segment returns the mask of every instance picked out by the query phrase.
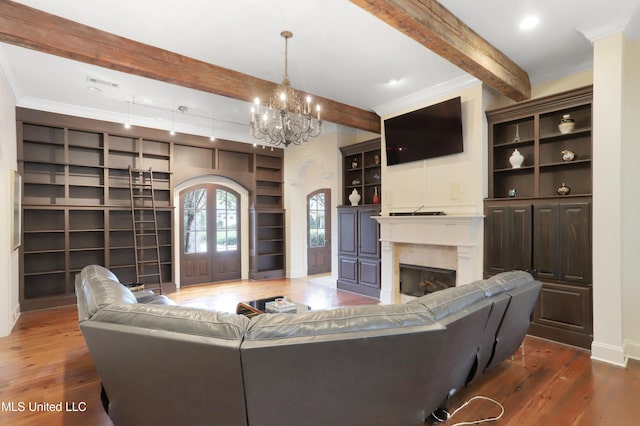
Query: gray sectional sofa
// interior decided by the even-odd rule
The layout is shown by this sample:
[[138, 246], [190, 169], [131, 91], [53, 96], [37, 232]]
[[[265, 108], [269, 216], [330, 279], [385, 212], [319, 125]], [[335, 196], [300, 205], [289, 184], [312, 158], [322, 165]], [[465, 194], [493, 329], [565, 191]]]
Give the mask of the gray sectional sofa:
[[116, 425], [220, 425], [229, 426], [330, 425], [407, 426], [423, 424], [428, 416], [458, 390], [514, 353], [523, 340], [541, 284], [523, 271], [507, 272], [488, 279], [426, 295], [407, 304], [357, 306], [290, 314], [264, 314], [249, 319], [240, 315], [179, 306], [164, 296], [138, 295], [131, 293], [109, 270], [92, 264], [75, 277], [80, 326], [108, 398], [108, 413]]

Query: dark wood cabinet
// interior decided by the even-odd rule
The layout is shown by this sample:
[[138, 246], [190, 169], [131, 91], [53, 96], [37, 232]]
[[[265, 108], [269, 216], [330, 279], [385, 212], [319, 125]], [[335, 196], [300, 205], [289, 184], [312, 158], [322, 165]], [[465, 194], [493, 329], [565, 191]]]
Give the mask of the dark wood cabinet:
[[340, 237], [338, 259], [338, 279], [337, 284], [338, 288], [378, 298], [380, 294], [380, 257], [379, 226], [377, 221], [371, 217], [379, 215], [380, 210], [378, 206], [362, 206], [356, 207], [344, 206], [338, 208], [338, 231]]
[[[338, 207], [338, 288], [377, 298], [380, 296], [381, 267], [379, 233], [379, 223], [371, 217], [380, 214], [381, 188], [381, 166], [380, 161], [381, 141], [379, 138], [341, 148], [343, 173], [343, 206]], [[362, 198], [357, 206], [352, 206], [348, 198], [355, 189]]]
[[[587, 87], [565, 93], [521, 103], [487, 113], [489, 128], [489, 198], [485, 202], [485, 243], [484, 274], [488, 276], [507, 270], [518, 269], [529, 271], [544, 284], [533, 315], [529, 332], [535, 335], [589, 349], [592, 339], [592, 223], [591, 216], [592, 160], [591, 119], [592, 87]], [[576, 123], [572, 131], [563, 134], [558, 127], [560, 120], [568, 114]], [[509, 158], [516, 148], [525, 158], [521, 167], [512, 167]], [[557, 190], [563, 186], [570, 188], [570, 194], [562, 194]], [[563, 155], [568, 151], [573, 154], [570, 158]]]

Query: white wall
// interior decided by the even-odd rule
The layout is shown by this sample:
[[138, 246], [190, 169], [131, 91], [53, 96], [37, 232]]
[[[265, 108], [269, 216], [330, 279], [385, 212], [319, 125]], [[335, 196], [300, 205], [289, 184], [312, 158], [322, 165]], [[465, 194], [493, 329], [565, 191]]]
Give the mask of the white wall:
[[638, 187], [640, 180], [640, 168], [637, 163], [640, 157], [640, 101], [640, 40], [624, 45], [623, 82], [622, 143], [622, 225], [623, 231], [622, 236], [622, 270], [623, 328], [624, 350], [625, 356], [640, 360], [640, 277], [637, 266], [639, 258], [638, 242], [640, 241], [640, 222], [637, 215], [640, 210], [640, 191]]
[[19, 262], [18, 251], [11, 248], [11, 222], [12, 218], [11, 193], [11, 170], [17, 169], [15, 109], [16, 102], [2, 67], [0, 67], [0, 205], [4, 206], [0, 211], [0, 338], [9, 335], [19, 314]]
[[598, 40], [594, 44], [593, 164], [593, 294], [594, 340], [592, 344], [592, 358], [617, 364], [624, 365], [622, 342], [622, 210], [622, 95], [624, 90], [622, 81], [623, 35], [619, 34]]
[[422, 210], [442, 210], [448, 213], [460, 213], [483, 214], [483, 199], [486, 193], [486, 170], [487, 136], [486, 119], [484, 113], [484, 92], [481, 83], [473, 87], [435, 99], [431, 99], [421, 104], [383, 116], [385, 119], [459, 96], [462, 102], [464, 152], [459, 154], [386, 167], [386, 151], [382, 150], [382, 215], [395, 211], [411, 211], [422, 207]]
[[305, 144], [298, 146], [291, 146], [285, 150], [284, 162], [285, 200], [287, 231], [286, 239], [287, 245], [287, 277], [298, 277], [307, 275], [307, 225], [306, 198], [308, 194], [317, 190], [327, 188], [331, 190], [331, 224], [332, 276], [337, 279], [337, 206], [341, 204], [342, 194], [342, 175], [340, 147], [372, 139], [378, 135], [365, 132], [357, 131], [329, 124], [320, 136]]

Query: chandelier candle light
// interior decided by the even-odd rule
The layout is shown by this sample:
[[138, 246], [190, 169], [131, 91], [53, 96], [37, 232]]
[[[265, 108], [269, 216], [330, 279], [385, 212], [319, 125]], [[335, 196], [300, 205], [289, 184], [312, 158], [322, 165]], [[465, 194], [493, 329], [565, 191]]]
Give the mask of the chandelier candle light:
[[255, 105], [251, 110], [251, 117], [250, 126], [252, 136], [256, 139], [263, 139], [268, 143], [276, 146], [283, 145], [287, 147], [292, 144], [299, 145], [319, 135], [322, 129], [322, 121], [320, 117], [320, 105], [315, 105], [316, 117], [312, 116], [311, 97], [307, 96], [303, 103], [298, 94], [291, 86], [288, 75], [288, 39], [294, 35], [289, 31], [284, 31], [280, 34], [285, 40], [285, 64], [283, 81], [276, 89], [273, 97], [269, 100], [269, 104], [262, 107], [259, 97], [255, 99]]

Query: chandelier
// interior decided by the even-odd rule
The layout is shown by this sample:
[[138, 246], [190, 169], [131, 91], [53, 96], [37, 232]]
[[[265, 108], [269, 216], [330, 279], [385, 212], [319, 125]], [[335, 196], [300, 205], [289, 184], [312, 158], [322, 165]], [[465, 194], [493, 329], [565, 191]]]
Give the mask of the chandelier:
[[284, 31], [280, 34], [285, 40], [285, 56], [283, 81], [276, 89], [268, 104], [262, 107], [259, 97], [255, 99], [255, 105], [251, 110], [251, 119], [250, 123], [251, 133], [254, 138], [264, 140], [268, 143], [276, 146], [283, 145], [287, 147], [292, 144], [299, 145], [319, 135], [322, 128], [322, 121], [320, 117], [320, 105], [315, 106], [315, 118], [312, 114], [311, 97], [307, 95], [303, 103], [298, 94], [291, 86], [288, 75], [288, 39], [294, 35], [289, 31]]

